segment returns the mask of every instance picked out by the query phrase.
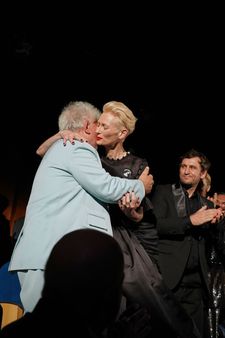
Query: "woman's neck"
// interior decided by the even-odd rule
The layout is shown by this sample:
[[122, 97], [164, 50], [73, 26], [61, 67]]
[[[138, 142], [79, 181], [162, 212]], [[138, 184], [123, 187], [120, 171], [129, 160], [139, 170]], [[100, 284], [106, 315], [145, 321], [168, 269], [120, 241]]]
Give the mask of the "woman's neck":
[[128, 152], [126, 152], [124, 148], [122, 147], [124, 146], [119, 146], [121, 147], [109, 148], [111, 149], [106, 149], [106, 157], [110, 159], [116, 160], [121, 159], [126, 156], [127, 156]]

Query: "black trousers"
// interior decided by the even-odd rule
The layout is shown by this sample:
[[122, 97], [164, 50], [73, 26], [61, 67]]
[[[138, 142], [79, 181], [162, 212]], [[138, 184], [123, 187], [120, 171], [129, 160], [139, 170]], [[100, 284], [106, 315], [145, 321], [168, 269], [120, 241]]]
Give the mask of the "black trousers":
[[182, 284], [174, 291], [174, 294], [187, 313], [189, 314], [195, 323], [202, 338], [210, 338], [210, 333], [208, 317], [208, 303], [206, 300], [206, 292], [204, 292], [204, 288], [201, 285], [192, 287], [190, 285], [186, 285]]

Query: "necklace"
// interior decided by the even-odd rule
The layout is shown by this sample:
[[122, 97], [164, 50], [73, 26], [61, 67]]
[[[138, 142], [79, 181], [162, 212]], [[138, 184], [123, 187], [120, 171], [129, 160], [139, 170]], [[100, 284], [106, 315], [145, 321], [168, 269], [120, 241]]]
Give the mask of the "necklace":
[[105, 157], [111, 160], [120, 160], [130, 154], [129, 150], [128, 152], [124, 151], [124, 152], [120, 154], [115, 156], [116, 157], [106, 155], [108, 156]]

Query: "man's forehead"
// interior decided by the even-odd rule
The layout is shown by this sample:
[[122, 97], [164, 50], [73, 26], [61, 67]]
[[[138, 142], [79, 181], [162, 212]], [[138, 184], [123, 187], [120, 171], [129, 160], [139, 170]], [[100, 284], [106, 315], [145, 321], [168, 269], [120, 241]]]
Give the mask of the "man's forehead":
[[193, 157], [191, 158], [185, 158], [182, 160], [182, 164], [200, 164], [201, 160], [199, 157]]

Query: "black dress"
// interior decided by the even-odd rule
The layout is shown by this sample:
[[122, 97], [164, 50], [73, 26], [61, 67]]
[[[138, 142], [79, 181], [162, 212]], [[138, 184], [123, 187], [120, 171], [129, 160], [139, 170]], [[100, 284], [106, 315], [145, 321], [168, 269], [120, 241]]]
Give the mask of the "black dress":
[[[144, 207], [144, 216], [143, 221], [139, 223], [131, 221], [117, 206], [112, 204], [108, 206], [112, 223], [114, 230], [118, 228], [125, 229], [130, 231], [135, 234], [138, 239], [152, 260], [157, 264], [158, 250], [158, 238], [154, 216], [152, 212], [153, 207], [151, 202], [149, 198], [146, 196], [142, 202], [142, 206]], [[106, 157], [102, 157], [102, 164], [105, 170], [110, 173], [110, 175], [119, 177], [123, 178], [138, 179], [144, 169], [148, 164], [146, 160], [129, 153], [126, 154], [128, 155], [119, 160], [110, 159]]]
[[[147, 197], [142, 201], [145, 212], [144, 220], [138, 223], [133, 222], [126, 217], [117, 205], [109, 205], [108, 208], [110, 214], [113, 230], [113, 235], [120, 245], [124, 254], [125, 268], [125, 274], [123, 286], [123, 293], [126, 298], [127, 304], [133, 303], [137, 303], [148, 308], [152, 318], [152, 324], [153, 328], [152, 337], [157, 336], [161, 333], [167, 337], [199, 337], [198, 333], [191, 319], [176, 300], [172, 293], [165, 285], [159, 272], [156, 264], [157, 260], [157, 255], [158, 239], [156, 227], [152, 214], [152, 204]], [[139, 177], [141, 173], [148, 164], [146, 160], [129, 153], [128, 152], [127, 156], [119, 160], [113, 160], [106, 157], [102, 157], [102, 164], [106, 171], [110, 173], [112, 176], [116, 176], [134, 179]]]

